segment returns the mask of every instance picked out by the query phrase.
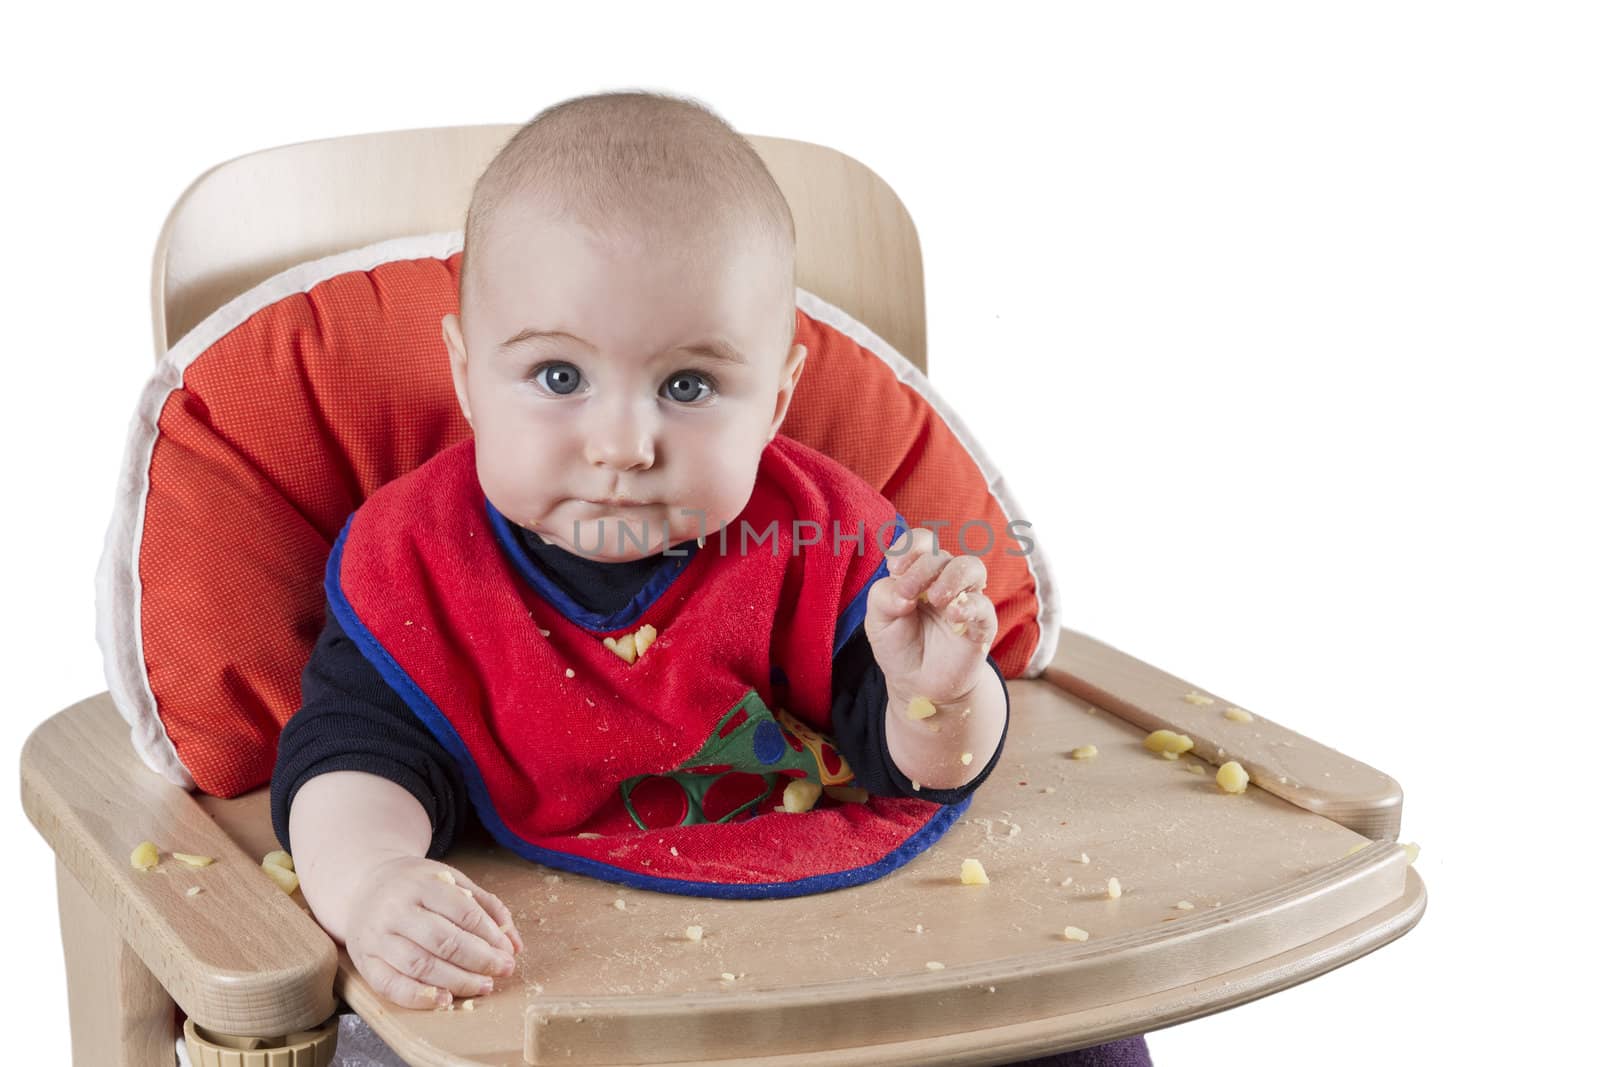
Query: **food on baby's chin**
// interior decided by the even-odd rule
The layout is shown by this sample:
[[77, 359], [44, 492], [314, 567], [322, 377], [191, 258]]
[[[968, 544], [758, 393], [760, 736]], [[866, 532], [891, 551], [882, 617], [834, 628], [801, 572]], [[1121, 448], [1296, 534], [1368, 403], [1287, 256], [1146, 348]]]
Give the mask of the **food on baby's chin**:
[[970, 752], [965, 752], [961, 754], [960, 760], [963, 765], [970, 765], [973, 759], [973, 754]]
[[907, 716], [912, 719], [919, 720], [928, 718], [936, 714], [937, 709], [933, 702], [924, 696], [914, 696], [907, 703]]
[[821, 794], [822, 788], [820, 784], [808, 779], [796, 779], [789, 782], [784, 789], [781, 810], [788, 813], [801, 813], [809, 811], [813, 808]]
[[1193, 748], [1194, 743], [1188, 736], [1166, 729], [1159, 729], [1150, 733], [1145, 739], [1143, 743], [1146, 748], [1152, 752], [1180, 754]]
[[159, 852], [152, 842], [146, 841], [141, 843], [131, 852], [130, 861], [133, 868], [141, 870], [148, 870], [153, 869], [159, 864]]
[[968, 858], [963, 860], [961, 867], [960, 876], [961, 883], [965, 885], [988, 885], [989, 881], [985, 870], [980, 861], [974, 858]]
[[1071, 752], [1071, 758], [1078, 760], [1082, 760], [1094, 758], [1099, 754], [1096, 745], [1090, 744], [1074, 748]]
[[274, 850], [265, 855], [261, 861], [263, 865], [277, 866], [290, 871], [296, 870], [291, 854], [281, 850]]
[[1216, 777], [1217, 784], [1224, 791], [1231, 794], [1241, 794], [1245, 791], [1249, 781], [1249, 775], [1237, 761], [1228, 761], [1219, 768]]

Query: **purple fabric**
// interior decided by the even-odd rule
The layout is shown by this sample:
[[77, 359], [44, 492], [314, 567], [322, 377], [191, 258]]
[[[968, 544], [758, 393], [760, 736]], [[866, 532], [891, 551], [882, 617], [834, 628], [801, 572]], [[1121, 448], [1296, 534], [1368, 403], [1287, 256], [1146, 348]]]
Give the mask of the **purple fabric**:
[[1152, 1062], [1144, 1036], [1140, 1035], [1099, 1045], [1013, 1063], [1007, 1067], [1153, 1067]]

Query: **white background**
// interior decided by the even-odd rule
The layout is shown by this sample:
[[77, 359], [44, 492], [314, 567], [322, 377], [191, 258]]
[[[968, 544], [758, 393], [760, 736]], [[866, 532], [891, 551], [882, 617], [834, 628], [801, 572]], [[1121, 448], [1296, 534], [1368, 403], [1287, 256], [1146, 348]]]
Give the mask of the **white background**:
[[1581, 4], [1112, 5], [1103, 10], [848, 4], [592, 4], [580, 15], [440, 4], [279, 4], [21, 8], [7, 15], [3, 103], [13, 252], [6, 258], [4, 612], [4, 958], [8, 1062], [65, 1063], [66, 1005], [49, 851], [19, 811], [15, 773], [22, 741], [45, 716], [104, 688], [92, 585], [131, 409], [150, 368], [149, 262], [165, 214], [190, 180], [216, 163], [269, 146], [376, 130], [525, 120], [545, 105], [584, 92], [640, 86], [696, 96], [743, 131], [827, 143], [865, 162], [897, 189], [918, 225], [925, 259], [931, 374], [1007, 475], [1061, 578], [1068, 624], [1391, 773], [1406, 789], [1404, 840], [1418, 840], [1431, 903], [1419, 927], [1389, 946], [1306, 985], [1150, 1036], [1157, 1064], [1412, 1062], [1472, 1063], [1579, 1047], [1594, 959], [1592, 794], [1596, 700], [1596, 361], [1600, 354], [1600, 33]]

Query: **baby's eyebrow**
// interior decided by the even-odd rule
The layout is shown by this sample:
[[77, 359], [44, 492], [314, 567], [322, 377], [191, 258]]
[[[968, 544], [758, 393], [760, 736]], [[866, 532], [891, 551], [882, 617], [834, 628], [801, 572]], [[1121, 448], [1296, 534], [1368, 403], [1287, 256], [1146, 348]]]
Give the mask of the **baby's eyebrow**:
[[[719, 338], [712, 339], [678, 347], [669, 351], [691, 353], [710, 360], [727, 363], [742, 364], [747, 362], [744, 356], [735, 346]], [[508, 351], [518, 346], [532, 341], [564, 338], [590, 348], [594, 347], [588, 342], [564, 331], [524, 328], [498, 346], [501, 351]]]

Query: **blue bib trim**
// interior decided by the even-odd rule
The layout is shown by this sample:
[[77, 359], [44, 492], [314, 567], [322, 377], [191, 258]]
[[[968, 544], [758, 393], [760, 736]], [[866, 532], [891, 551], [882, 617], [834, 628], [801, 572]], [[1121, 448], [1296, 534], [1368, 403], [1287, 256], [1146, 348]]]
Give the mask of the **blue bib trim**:
[[512, 524], [485, 496], [484, 501], [490, 525], [498, 543], [517, 571], [540, 595], [573, 624], [593, 632], [603, 632], [632, 628], [638, 620], [681, 574], [700, 549], [698, 544], [691, 544], [681, 555], [665, 556], [669, 561], [657, 570], [627, 605], [608, 615], [593, 612], [576, 602], [536, 566], [519, 540]]

